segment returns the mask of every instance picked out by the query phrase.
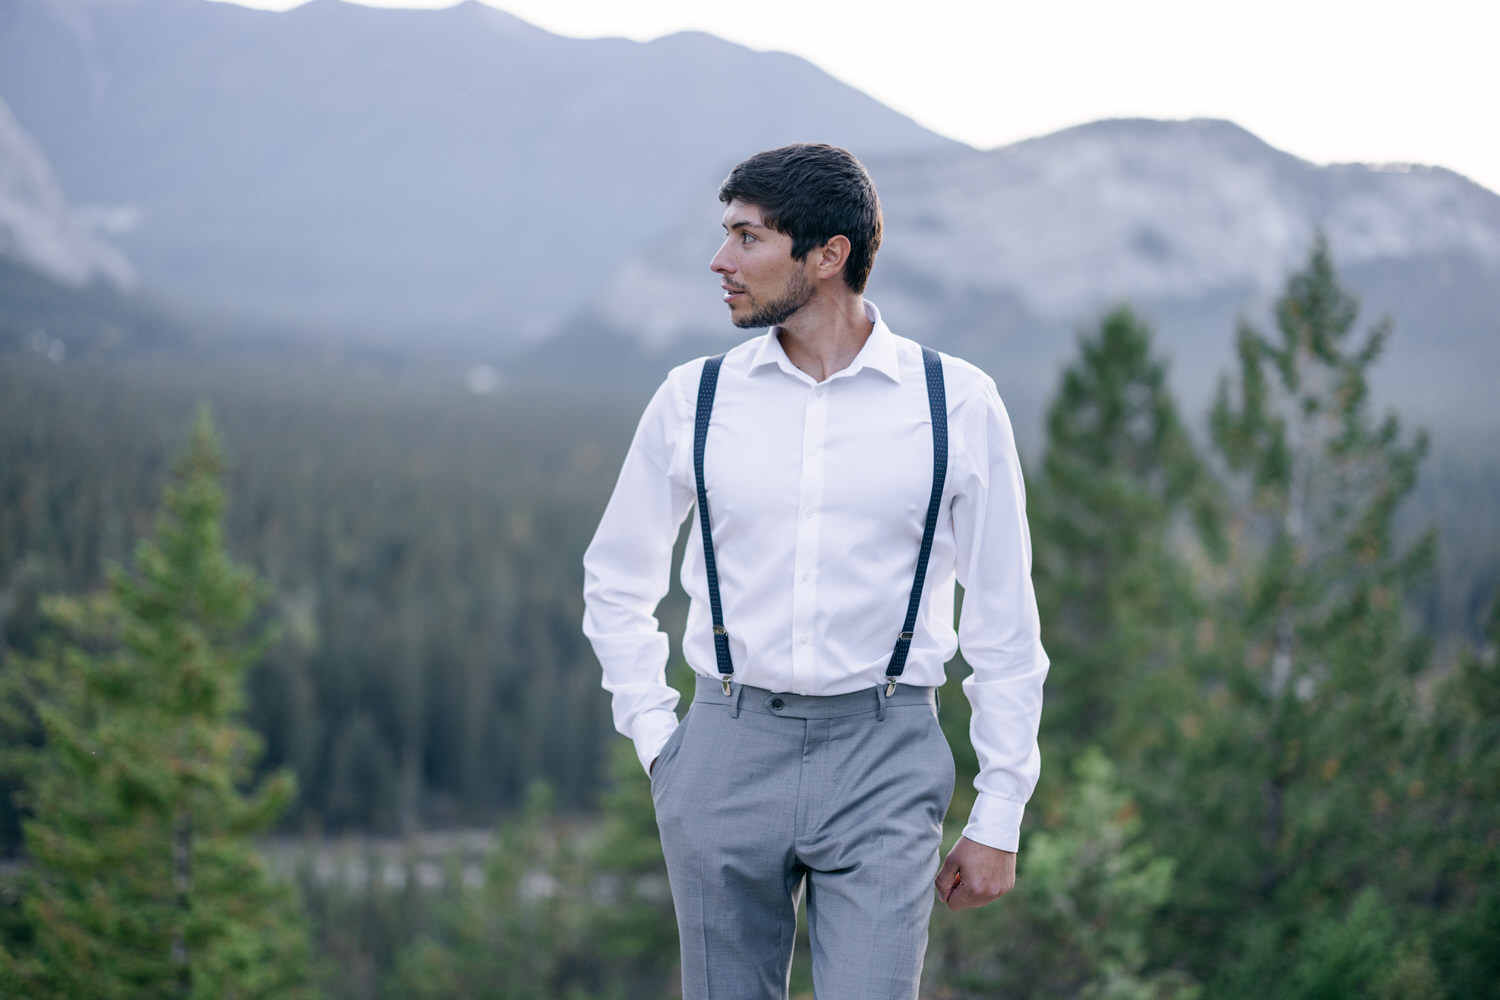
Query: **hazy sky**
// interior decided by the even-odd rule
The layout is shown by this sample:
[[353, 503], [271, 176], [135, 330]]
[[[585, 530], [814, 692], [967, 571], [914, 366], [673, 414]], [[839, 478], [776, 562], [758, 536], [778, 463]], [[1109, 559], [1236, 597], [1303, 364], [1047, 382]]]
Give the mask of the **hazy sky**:
[[[1193, 0], [905, 0], [881, 9], [867, 0], [756, 0], [748, 4], [718, 4], [701, 0], [485, 0], [543, 28], [579, 38], [613, 35], [645, 40], [683, 29], [700, 29], [751, 47], [793, 52], [934, 130], [984, 149], [1105, 117], [1229, 118], [1278, 147], [1315, 162], [1412, 162], [1447, 166], [1500, 192], [1500, 0], [1270, 0], [1233, 4]], [[455, 0], [362, 0], [370, 6], [447, 7]], [[235, 0], [247, 6], [284, 10], [302, 0]]]

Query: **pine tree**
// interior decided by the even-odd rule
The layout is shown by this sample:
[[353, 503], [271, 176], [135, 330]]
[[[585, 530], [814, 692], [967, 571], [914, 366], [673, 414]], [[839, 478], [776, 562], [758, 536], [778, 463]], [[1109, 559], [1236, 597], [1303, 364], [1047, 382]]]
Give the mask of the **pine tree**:
[[1424, 649], [1405, 629], [1403, 602], [1430, 559], [1430, 537], [1403, 547], [1392, 528], [1396, 510], [1412, 488], [1427, 443], [1422, 435], [1407, 436], [1394, 414], [1376, 422], [1370, 415], [1368, 374], [1390, 331], [1384, 322], [1357, 337], [1358, 302], [1339, 284], [1325, 239], [1318, 237], [1305, 268], [1292, 275], [1276, 308], [1277, 334], [1268, 337], [1244, 323], [1238, 335], [1239, 379], [1221, 383], [1210, 421], [1213, 440], [1229, 476], [1236, 509], [1230, 528], [1229, 584], [1219, 609], [1216, 648], [1194, 689], [1199, 705], [1181, 719], [1182, 756], [1191, 762], [1178, 813], [1161, 827], [1161, 837], [1179, 853], [1189, 891], [1180, 904], [1206, 962], [1234, 926], [1270, 925], [1280, 963], [1302, 935], [1312, 941], [1318, 921], [1344, 921], [1349, 900], [1367, 883], [1386, 889], [1400, 846], [1393, 835], [1405, 728], [1417, 717], [1415, 674], [1425, 663]]
[[[1167, 383], [1167, 366], [1152, 353], [1150, 328], [1131, 309], [1120, 306], [1081, 339], [1078, 359], [1066, 369], [1047, 414], [1047, 442], [1039, 475], [1032, 476], [1028, 512], [1035, 540], [1034, 571], [1045, 644], [1051, 663], [1041, 742], [1048, 778], [1028, 814], [1035, 825], [1022, 845], [1018, 888], [998, 905], [952, 917], [940, 908], [935, 915], [928, 970], [946, 997], [1082, 996], [1100, 998], [1187, 998], [1197, 994], [1191, 978], [1172, 968], [1153, 968], [1147, 931], [1172, 895], [1174, 861], [1150, 847], [1140, 817], [1146, 794], [1163, 794], [1174, 787], [1161, 769], [1145, 772], [1180, 693], [1199, 606], [1193, 587], [1194, 523], [1212, 540], [1217, 513], [1217, 488], [1183, 426]], [[944, 702], [943, 717], [962, 776], [971, 777], [977, 766], [968, 743], [966, 701], [957, 696]], [[972, 802], [969, 781], [959, 780], [949, 824], [960, 824]]]
[[273, 823], [293, 793], [289, 776], [253, 783], [259, 741], [239, 720], [246, 672], [264, 648], [264, 638], [248, 634], [263, 593], [253, 574], [228, 556], [222, 537], [222, 459], [210, 418], [203, 412], [174, 471], [152, 539], [138, 546], [132, 572], [113, 571], [107, 592], [83, 599], [53, 599], [49, 605], [51, 632], [38, 655], [13, 664], [4, 681], [6, 720], [14, 738], [8, 759], [23, 783], [29, 816], [24, 826], [28, 866], [24, 883], [22, 931], [13, 939], [3, 974], [6, 994], [34, 998], [230, 998], [311, 996], [307, 938], [285, 887], [273, 882], [247, 840]]
[[940, 905], [934, 913], [926, 976], [941, 990], [934, 995], [960, 1000], [1004, 1000], [1035, 997], [1077, 997], [1086, 1000], [1194, 1000], [1200, 993], [1192, 978], [1179, 970], [1149, 968], [1150, 944], [1158, 916], [1172, 896], [1174, 861], [1154, 850], [1145, 837], [1140, 811], [1102, 752], [1093, 747], [1079, 755], [1057, 783], [1063, 790], [1048, 828], [1029, 834], [1019, 858], [1017, 887], [998, 904], [953, 915]]
[[1126, 306], [1106, 315], [1097, 331], [1081, 339], [1079, 358], [1066, 370], [1047, 414], [1047, 446], [1029, 507], [1035, 534], [1035, 573], [1045, 646], [1052, 662], [1043, 725], [1044, 750], [1050, 758], [1070, 756], [1085, 744], [1102, 742], [1117, 761], [1125, 750], [1158, 741], [1164, 705], [1172, 700], [1184, 640], [1197, 606], [1186, 555], [1194, 519], [1210, 539], [1216, 513], [1215, 485], [1182, 424], [1167, 383], [1166, 364], [1152, 355], [1149, 327]]
[[1400, 836], [1407, 842], [1412, 873], [1406, 896], [1433, 909], [1430, 938], [1449, 998], [1500, 997], [1500, 894], [1500, 603], [1498, 599], [1491, 607], [1483, 633], [1483, 648], [1466, 652], [1456, 669], [1432, 686], [1432, 717], [1416, 731], [1406, 751], [1405, 794], [1399, 813], [1405, 822]]
[[534, 997], [572, 998], [601, 995], [596, 982], [586, 989], [576, 980], [592, 978], [593, 969], [582, 969], [578, 952], [583, 915], [576, 902], [586, 889], [577, 882], [589, 874], [573, 857], [573, 845], [560, 833], [552, 812], [552, 792], [542, 783], [530, 788], [523, 812], [497, 829], [495, 847], [486, 865], [484, 888], [471, 891], [455, 881], [454, 894], [440, 907], [434, 932], [422, 935], [398, 955], [390, 993], [413, 1000], [447, 1000], [458, 996], [478, 1000], [527, 1000]]

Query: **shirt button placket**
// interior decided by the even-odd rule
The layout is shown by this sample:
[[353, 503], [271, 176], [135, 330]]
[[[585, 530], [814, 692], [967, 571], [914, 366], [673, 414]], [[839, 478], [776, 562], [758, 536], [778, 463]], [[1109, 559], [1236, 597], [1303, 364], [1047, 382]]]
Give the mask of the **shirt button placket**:
[[803, 428], [802, 461], [795, 551], [792, 610], [792, 689], [797, 690], [814, 690], [816, 685], [817, 621], [817, 565], [821, 539], [819, 511], [823, 500], [825, 473], [824, 465], [827, 428], [827, 388], [820, 385], [812, 388], [806, 399]]

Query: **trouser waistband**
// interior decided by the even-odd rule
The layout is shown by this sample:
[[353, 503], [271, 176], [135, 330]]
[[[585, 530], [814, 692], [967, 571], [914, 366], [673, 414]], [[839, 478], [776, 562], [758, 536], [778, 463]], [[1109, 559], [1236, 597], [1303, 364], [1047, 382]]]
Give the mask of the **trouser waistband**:
[[694, 702], [709, 705], [730, 705], [735, 712], [744, 711], [773, 716], [808, 719], [826, 719], [868, 714], [883, 716], [886, 707], [925, 705], [937, 709], [937, 689], [898, 684], [890, 696], [885, 695], [886, 685], [883, 680], [869, 688], [839, 695], [819, 696], [779, 692], [737, 683], [732, 683], [730, 695], [725, 696], [721, 679], [697, 675]]

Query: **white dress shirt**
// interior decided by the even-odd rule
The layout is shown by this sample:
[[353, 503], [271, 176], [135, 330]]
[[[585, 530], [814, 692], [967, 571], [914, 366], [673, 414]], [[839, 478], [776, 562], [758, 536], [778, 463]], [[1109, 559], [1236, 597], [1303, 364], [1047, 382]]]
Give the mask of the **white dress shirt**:
[[[932, 429], [920, 346], [889, 331], [872, 303], [864, 303], [874, 331], [851, 364], [820, 383], [790, 363], [773, 329], [730, 350], [723, 361], [705, 452], [705, 477], [724, 615], [737, 683], [798, 694], [833, 695], [880, 686], [906, 613], [932, 485]], [[1022, 478], [1010, 423], [992, 379], [965, 362], [943, 355], [949, 430], [949, 466], [917, 624], [902, 684], [938, 686], [959, 644], [973, 672], [962, 684], [972, 708], [971, 738], [980, 764], [976, 804], [963, 834], [981, 844], [1015, 851], [1022, 814], [1040, 771], [1036, 737], [1048, 662], [1040, 642]], [[585, 631], [600, 659], [617, 729], [632, 739], [647, 769], [676, 726], [677, 692], [664, 681], [669, 645], [653, 614], [668, 588], [673, 545], [697, 498], [692, 453], [701, 360], [674, 368], [645, 410], [605, 513], [585, 557]], [[695, 673], [718, 679], [701, 536], [695, 515], [680, 577], [690, 601], [683, 649]], [[965, 588], [961, 622], [954, 630], [955, 579]]]

